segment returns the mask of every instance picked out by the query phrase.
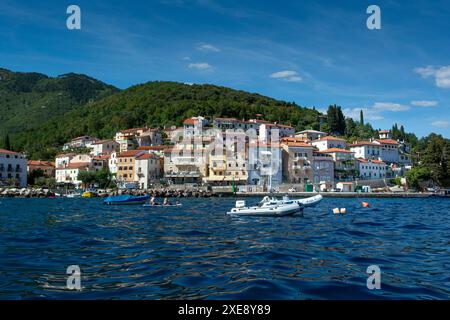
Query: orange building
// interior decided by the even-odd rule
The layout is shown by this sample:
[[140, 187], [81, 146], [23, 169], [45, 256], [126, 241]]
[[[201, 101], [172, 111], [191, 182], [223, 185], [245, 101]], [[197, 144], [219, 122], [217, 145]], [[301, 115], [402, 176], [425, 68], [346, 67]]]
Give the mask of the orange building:
[[39, 169], [43, 171], [45, 176], [50, 177], [55, 177], [55, 162], [40, 160], [29, 160], [27, 165], [27, 169], [28, 173], [30, 173], [34, 171]]

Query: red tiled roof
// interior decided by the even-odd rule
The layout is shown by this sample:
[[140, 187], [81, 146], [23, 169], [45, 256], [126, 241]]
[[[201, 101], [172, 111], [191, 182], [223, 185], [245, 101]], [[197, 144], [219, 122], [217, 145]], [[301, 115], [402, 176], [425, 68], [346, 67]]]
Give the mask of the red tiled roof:
[[142, 150], [128, 150], [130, 151], [125, 151], [121, 153], [117, 156], [118, 158], [129, 157], [134, 157], [143, 152]]
[[106, 155], [102, 155], [94, 157], [93, 159], [98, 161], [103, 160], [108, 160], [110, 158], [111, 154], [104, 154]]
[[28, 163], [29, 166], [50, 166], [55, 167], [55, 163], [50, 161], [40, 160], [29, 160]]
[[337, 148], [331, 148], [329, 149], [328, 149], [321, 151], [318, 152], [322, 153], [355, 153], [350, 151], [349, 150]]
[[272, 127], [277, 127], [291, 129], [294, 127], [286, 125], [285, 125], [273, 123], [263, 123], [267, 126]]
[[148, 153], [144, 153], [146, 154], [141, 155], [136, 158], [138, 160], [144, 160], [152, 158], [159, 158], [154, 154]]
[[385, 164], [384, 162], [379, 160], [371, 159], [357, 158], [356, 160], [360, 162], [367, 163], [372, 162], [370, 163], [379, 164]]
[[158, 151], [167, 149], [170, 146], [164, 145], [157, 145], [153, 146], [141, 146], [136, 150], [143, 150]]
[[4, 149], [0, 149], [0, 153], [3, 154], [18, 155], [19, 155], [21, 154], [13, 151], [12, 151]]
[[390, 139], [376, 139], [375, 141], [379, 142], [380, 143], [385, 144], [398, 145], [398, 142], [394, 140]]
[[316, 140], [313, 141], [324, 141], [328, 140], [339, 141], [345, 141], [343, 142], [347, 141], [344, 139], [332, 136], [324, 136], [326, 137], [322, 137]]
[[192, 118], [184, 120], [183, 124], [188, 125], [193, 125], [195, 124], [197, 120]]
[[348, 146], [351, 147], [349, 148], [354, 147], [369, 145], [374, 146], [379, 146], [379, 145], [374, 143], [370, 141], [359, 141], [361, 142], [357, 142]]
[[281, 143], [291, 142], [304, 143], [305, 143], [309, 140], [305, 139], [298, 138], [292, 137], [284, 137], [280, 139]]
[[79, 169], [87, 167], [89, 167], [90, 163], [88, 162], [81, 162], [77, 163], [69, 163], [68, 166], [61, 168], [57, 168], [56, 170], [73, 169]]
[[120, 131], [120, 133], [134, 133], [140, 130], [145, 130], [145, 128], [134, 128], [130, 129], [125, 129]]
[[96, 145], [105, 143], [110, 142], [115, 142], [114, 140], [110, 139], [104, 139], [106, 140], [101, 140], [97, 141], [94, 143], [92, 144]]
[[283, 144], [285, 144], [289, 147], [302, 147], [315, 148], [311, 145], [303, 142], [293, 142], [289, 141], [285, 143]]
[[56, 158], [65, 157], [74, 156], [77, 154], [73, 153], [62, 153], [57, 155], [56, 154]]

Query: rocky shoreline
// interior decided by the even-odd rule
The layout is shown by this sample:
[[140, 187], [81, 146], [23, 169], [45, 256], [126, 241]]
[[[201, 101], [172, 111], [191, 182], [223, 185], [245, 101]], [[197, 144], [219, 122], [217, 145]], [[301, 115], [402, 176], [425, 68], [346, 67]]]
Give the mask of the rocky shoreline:
[[[147, 190], [99, 190], [93, 195], [99, 197], [104, 197], [127, 194], [136, 196], [143, 195], [149, 195], [161, 198], [165, 197], [178, 198], [210, 198], [218, 195], [211, 192], [200, 190], [187, 190], [165, 189], [151, 189]], [[63, 190], [55, 190], [39, 188], [0, 188], [0, 197], [15, 198], [45, 198], [64, 197], [67, 191]]]

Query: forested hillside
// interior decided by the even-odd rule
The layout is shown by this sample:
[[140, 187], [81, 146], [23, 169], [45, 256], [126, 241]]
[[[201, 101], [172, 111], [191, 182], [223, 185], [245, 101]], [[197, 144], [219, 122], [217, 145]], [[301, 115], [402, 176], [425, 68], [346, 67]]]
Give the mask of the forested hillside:
[[112, 137], [117, 130], [141, 126], [160, 127], [174, 125], [181, 125], [183, 120], [189, 117], [198, 115], [236, 117], [240, 119], [254, 118], [256, 114], [262, 114], [267, 120], [294, 125], [297, 129], [314, 128], [318, 129], [320, 113], [312, 109], [303, 108], [293, 103], [288, 103], [259, 95], [211, 85], [192, 85], [170, 82], [152, 82], [135, 86], [128, 89], [95, 102], [86, 104], [60, 116], [54, 116], [45, 123], [39, 126], [39, 130], [29, 129], [13, 135], [10, 140], [15, 149], [27, 151], [31, 158], [50, 158], [63, 143], [76, 136], [87, 134], [103, 138]]
[[117, 88], [103, 83], [90, 77], [71, 73], [54, 78], [38, 73], [26, 73], [14, 72], [4, 69], [0, 69], [0, 137], [10, 134], [37, 127], [51, 118], [61, 116], [86, 103], [98, 100], [119, 91]]

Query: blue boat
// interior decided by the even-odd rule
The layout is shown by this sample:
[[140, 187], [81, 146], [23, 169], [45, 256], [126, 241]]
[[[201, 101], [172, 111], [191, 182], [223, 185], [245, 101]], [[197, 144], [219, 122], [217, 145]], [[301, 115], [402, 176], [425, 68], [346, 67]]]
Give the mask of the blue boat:
[[113, 205], [128, 205], [139, 204], [143, 204], [148, 200], [151, 198], [147, 195], [143, 196], [122, 195], [117, 195], [119, 196], [111, 196], [107, 197], [104, 201], [104, 204]]

